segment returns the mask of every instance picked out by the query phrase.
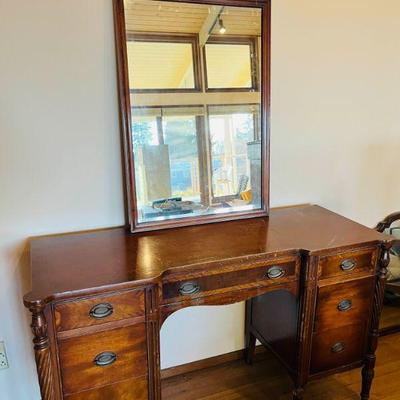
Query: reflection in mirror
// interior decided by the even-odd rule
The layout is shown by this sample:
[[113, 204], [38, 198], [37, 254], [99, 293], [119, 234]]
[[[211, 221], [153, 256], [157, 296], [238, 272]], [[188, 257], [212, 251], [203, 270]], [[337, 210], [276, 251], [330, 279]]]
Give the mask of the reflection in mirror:
[[134, 164], [137, 224], [207, 216], [240, 214], [263, 210], [263, 197], [261, 91], [261, 9], [166, 1], [138, 0], [125, 0], [128, 69], [131, 109], [132, 148]]
[[160, 91], [168, 89], [194, 89], [198, 88], [198, 83], [195, 79], [195, 75], [193, 57], [194, 53], [193, 49], [196, 44], [195, 38], [189, 38], [168, 36], [168, 37], [152, 35], [131, 35], [128, 37], [127, 48], [130, 86], [132, 90], [149, 90]]
[[[257, 64], [254, 62], [256, 59], [256, 41], [251, 39], [233, 38], [227, 40], [225, 38], [215, 38], [208, 41], [205, 45], [205, 57], [207, 89], [236, 89], [240, 88], [249, 89], [256, 89]], [[226, 60], [231, 60], [227, 65]]]

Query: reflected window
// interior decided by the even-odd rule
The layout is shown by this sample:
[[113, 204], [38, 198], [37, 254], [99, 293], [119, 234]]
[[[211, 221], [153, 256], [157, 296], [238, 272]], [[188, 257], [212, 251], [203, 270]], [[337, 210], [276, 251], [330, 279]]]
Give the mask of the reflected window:
[[258, 103], [253, 105], [225, 105], [208, 107], [209, 130], [211, 147], [211, 156], [212, 188], [214, 201], [230, 200], [234, 199], [241, 200], [250, 200], [250, 192], [255, 205], [254, 200], [258, 201], [260, 193], [261, 154], [260, 139], [260, 112]]
[[129, 77], [130, 89], [133, 91], [172, 91], [199, 90], [198, 68], [196, 55], [197, 47], [197, 38], [189, 36], [178, 37], [170, 36], [166, 37], [158, 35], [141, 35], [135, 34], [129, 36], [127, 43], [127, 51], [129, 70]]
[[[208, 40], [204, 47], [205, 69], [206, 82], [208, 90], [218, 90], [229, 89], [236, 90], [240, 89], [245, 90], [257, 90], [257, 76], [256, 43], [255, 39], [237, 38], [228, 38], [215, 37]], [[229, 63], [225, 62], [229, 59]]]
[[146, 108], [132, 108], [132, 141], [135, 158], [135, 175], [138, 204], [144, 220], [155, 218], [161, 215], [165, 216], [166, 212], [157, 207], [159, 201], [167, 204], [168, 198], [176, 202], [184, 200], [188, 207], [187, 212], [191, 212], [193, 208], [189, 208], [189, 204], [200, 204], [201, 190], [198, 141], [200, 119], [204, 118], [203, 107], [146, 107]]

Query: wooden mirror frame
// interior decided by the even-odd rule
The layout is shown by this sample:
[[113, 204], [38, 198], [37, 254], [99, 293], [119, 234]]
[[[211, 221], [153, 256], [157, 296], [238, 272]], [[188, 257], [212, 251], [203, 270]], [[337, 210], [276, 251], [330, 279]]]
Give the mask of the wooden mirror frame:
[[121, 129], [124, 165], [125, 194], [126, 202], [126, 212], [129, 225], [132, 232], [139, 232], [193, 225], [249, 218], [264, 217], [269, 216], [270, 139], [270, 44], [271, 0], [167, 0], [176, 2], [228, 6], [248, 7], [258, 8], [262, 10], [261, 22], [262, 26], [261, 43], [261, 75], [260, 79], [261, 101], [261, 171], [261, 208], [257, 210], [222, 214], [218, 215], [207, 215], [141, 223], [138, 223], [138, 212], [136, 204], [136, 198], [134, 161], [132, 139], [130, 90], [129, 85], [124, 0], [113, 0], [117, 67], [117, 72]]

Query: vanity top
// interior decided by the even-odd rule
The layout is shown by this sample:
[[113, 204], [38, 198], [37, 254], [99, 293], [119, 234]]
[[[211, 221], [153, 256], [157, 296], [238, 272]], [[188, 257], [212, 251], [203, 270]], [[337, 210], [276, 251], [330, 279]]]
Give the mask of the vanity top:
[[25, 296], [24, 300], [27, 305], [39, 302], [46, 302], [56, 297], [66, 297], [70, 294], [84, 294], [109, 285], [116, 285], [122, 288], [136, 282], [141, 284], [152, 281], [171, 269], [195, 265], [206, 268], [212, 266], [215, 270], [222, 261], [237, 259], [241, 261], [255, 257], [284, 255], [302, 250], [312, 254], [356, 245], [363, 246], [377, 244], [381, 242], [392, 241], [389, 237], [316, 205], [305, 205], [292, 207], [271, 209], [269, 217], [249, 219], [141, 233], [132, 234], [124, 227], [31, 238], [32, 291]]

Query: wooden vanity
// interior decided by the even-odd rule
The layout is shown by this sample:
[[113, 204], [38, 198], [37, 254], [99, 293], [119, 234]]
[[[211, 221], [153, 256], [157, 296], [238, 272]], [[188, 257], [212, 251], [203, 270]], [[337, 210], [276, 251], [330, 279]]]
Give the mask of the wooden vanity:
[[246, 326], [247, 350], [246, 360], [251, 364], [256, 337], [281, 360], [294, 380], [293, 399], [302, 399], [305, 383], [310, 379], [356, 367], [363, 367], [362, 400], [368, 399], [374, 371], [379, 319], [391, 241], [387, 237], [318, 206], [300, 206], [290, 208], [272, 209], [268, 218], [258, 218], [133, 234], [124, 228], [119, 228], [38, 238], [31, 240], [32, 290], [23, 300], [32, 313], [32, 328], [39, 381], [43, 400], [120, 400], [161, 400], [159, 335], [162, 322], [174, 312], [188, 306], [229, 304], [247, 300]]

